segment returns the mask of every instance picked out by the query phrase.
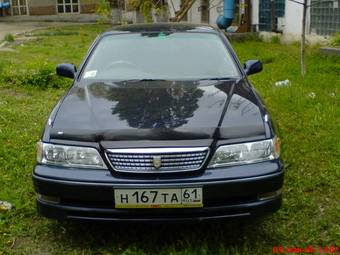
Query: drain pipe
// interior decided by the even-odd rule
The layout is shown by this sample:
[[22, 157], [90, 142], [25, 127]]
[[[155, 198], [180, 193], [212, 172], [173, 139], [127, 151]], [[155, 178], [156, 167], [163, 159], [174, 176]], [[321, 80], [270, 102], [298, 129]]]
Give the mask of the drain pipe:
[[226, 30], [232, 23], [234, 16], [234, 10], [235, 0], [224, 0], [224, 7], [223, 16], [221, 15], [217, 18], [216, 22], [217, 26], [221, 29], [225, 29]]

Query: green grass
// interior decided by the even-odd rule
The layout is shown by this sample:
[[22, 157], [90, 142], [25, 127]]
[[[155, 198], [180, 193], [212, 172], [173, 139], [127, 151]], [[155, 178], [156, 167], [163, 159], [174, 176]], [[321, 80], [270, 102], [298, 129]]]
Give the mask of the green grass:
[[4, 38], [5, 41], [8, 42], [14, 42], [15, 40], [14, 36], [12, 34], [8, 33], [7, 33]]
[[337, 33], [331, 37], [331, 45], [336, 47], [340, 47], [340, 32]]
[[[265, 43], [257, 41], [233, 42], [233, 44], [241, 60], [252, 59], [260, 59], [265, 63], [263, 72], [249, 78], [262, 96], [278, 125], [283, 144], [282, 154], [286, 167], [283, 208], [275, 214], [255, 221], [233, 221], [219, 224], [189, 225], [128, 225], [65, 223], [47, 220], [37, 215], [35, 205], [35, 195], [31, 179], [31, 172], [35, 162], [35, 144], [38, 140], [49, 112], [58, 99], [64, 92], [66, 88], [52, 89], [54, 88], [40, 89], [36, 87], [0, 82], [0, 200], [10, 201], [17, 208], [10, 212], [0, 215], [0, 254], [184, 254], [272, 254], [273, 246], [297, 247], [339, 245], [340, 237], [340, 190], [339, 186], [340, 174], [340, 61], [338, 57], [321, 56], [316, 48], [309, 48], [307, 52], [307, 75], [303, 80], [299, 73], [299, 48], [295, 45], [282, 45], [278, 43]], [[52, 65], [62, 62], [70, 62], [79, 65], [91, 42], [104, 27], [96, 25], [53, 29], [35, 32], [40, 35], [38, 40], [16, 47], [17, 52], [1, 52], [0, 65], [0, 74], [9, 70], [21, 72], [44, 63]], [[289, 87], [274, 87], [275, 81], [288, 79], [292, 82]], [[316, 95], [313, 99], [309, 96], [311, 91]]]

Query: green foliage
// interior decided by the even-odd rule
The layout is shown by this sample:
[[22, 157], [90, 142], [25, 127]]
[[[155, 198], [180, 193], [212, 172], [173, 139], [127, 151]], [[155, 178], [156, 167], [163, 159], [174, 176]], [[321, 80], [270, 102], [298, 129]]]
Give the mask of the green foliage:
[[331, 45], [336, 47], [340, 47], [340, 33], [338, 33], [334, 35], [331, 39]]
[[155, 14], [158, 15], [163, 11], [167, 10], [166, 9], [166, 6], [159, 3], [159, 1], [156, 5], [155, 2], [152, 0], [128, 0], [128, 8], [129, 10], [133, 10], [140, 11], [144, 18], [144, 21], [148, 23], [150, 23], [153, 21], [152, 16], [152, 12], [155, 11]]
[[38, 37], [45, 36], [66, 36], [79, 35], [79, 32], [75, 31], [69, 31], [55, 30], [57, 31], [52, 31], [38, 32], [34, 34], [35, 37], [40, 36]]
[[150, 23], [152, 22], [152, 10], [154, 5], [152, 0], [142, 0], [140, 3], [140, 10], [142, 14], [144, 17], [145, 22]]
[[260, 33], [253, 32], [249, 32], [251, 33], [225, 33], [229, 40], [231, 40], [234, 42], [243, 42], [247, 41], [248, 42], [252, 41], [257, 42], [261, 42], [263, 41], [259, 34]]
[[112, 18], [112, 12], [109, 1], [107, 0], [100, 0], [98, 4], [97, 2], [96, 14], [100, 15], [101, 17], [97, 22], [101, 24], [111, 22]]
[[1, 52], [0, 65], [0, 86], [19, 86], [43, 88], [64, 88], [69, 86], [72, 82], [70, 79], [58, 77], [55, 73], [55, 68], [57, 64], [65, 62], [79, 64], [87, 49], [92, 42], [93, 38], [92, 34], [97, 34], [107, 28], [107, 26], [101, 25], [94, 25], [86, 26], [85, 30], [82, 25], [70, 26], [66, 28], [59, 27], [49, 30], [39, 30], [29, 35], [39, 38], [28, 42], [20, 46], [16, 45], [12, 47], [17, 51], [11, 52]]
[[279, 44], [280, 42], [280, 37], [276, 35], [274, 35], [273, 37], [272, 35], [270, 42], [271, 40], [271, 43], [275, 44]]
[[33, 62], [24, 70], [17, 71], [14, 69], [10, 69], [0, 74], [0, 79], [4, 82], [8, 84], [24, 86], [30, 86], [45, 89], [49, 87], [54, 88], [64, 87], [68, 85], [67, 80], [59, 77], [55, 73], [55, 66], [49, 63], [45, 62]]
[[1, 72], [2, 74], [5, 68], [5, 64], [1, 62], [0, 63], [0, 78], [1, 76]]
[[12, 34], [8, 33], [7, 33], [4, 38], [5, 41], [8, 42], [14, 42], [15, 40], [14, 36]]
[[138, 10], [140, 5], [140, 0], [127, 0], [127, 5], [128, 11], [134, 10]]

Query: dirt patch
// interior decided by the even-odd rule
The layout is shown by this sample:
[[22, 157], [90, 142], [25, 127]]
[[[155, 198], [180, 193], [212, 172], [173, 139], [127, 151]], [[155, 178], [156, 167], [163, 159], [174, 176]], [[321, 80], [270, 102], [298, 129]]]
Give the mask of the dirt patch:
[[17, 51], [11, 47], [17, 45], [22, 45], [30, 41], [36, 41], [40, 39], [38, 37], [34, 37], [32, 36], [28, 37], [24, 36], [26, 37], [19, 37], [15, 38], [15, 41], [11, 42], [4, 42], [0, 44], [0, 51], [5, 51], [10, 52]]
[[[30, 32], [39, 29], [51, 27], [61, 26], [70, 25], [74, 25], [75, 23], [67, 22], [15, 22], [0, 22], [0, 41], [4, 39], [5, 35], [10, 33], [11, 34], [15, 36], [17, 36], [23, 33]], [[79, 26], [79, 22], [75, 24], [78, 24]]]
[[14, 23], [6, 22], [0, 22], [0, 40], [3, 40], [6, 34], [8, 34], [17, 35], [22, 33], [27, 32], [40, 28], [44, 28], [48, 26], [48, 24], [42, 23], [36, 23], [30, 22], [24, 23], [20, 23], [12, 22]]

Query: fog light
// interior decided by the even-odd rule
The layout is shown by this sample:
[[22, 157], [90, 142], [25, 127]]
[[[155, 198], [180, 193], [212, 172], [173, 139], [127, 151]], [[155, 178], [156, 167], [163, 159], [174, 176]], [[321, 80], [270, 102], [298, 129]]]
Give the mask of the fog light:
[[60, 203], [60, 198], [58, 197], [44, 195], [40, 194], [37, 194], [38, 199], [44, 202], [56, 204]]
[[274, 198], [282, 194], [282, 189], [281, 189], [271, 192], [260, 194], [258, 196], [258, 200], [266, 200]]

